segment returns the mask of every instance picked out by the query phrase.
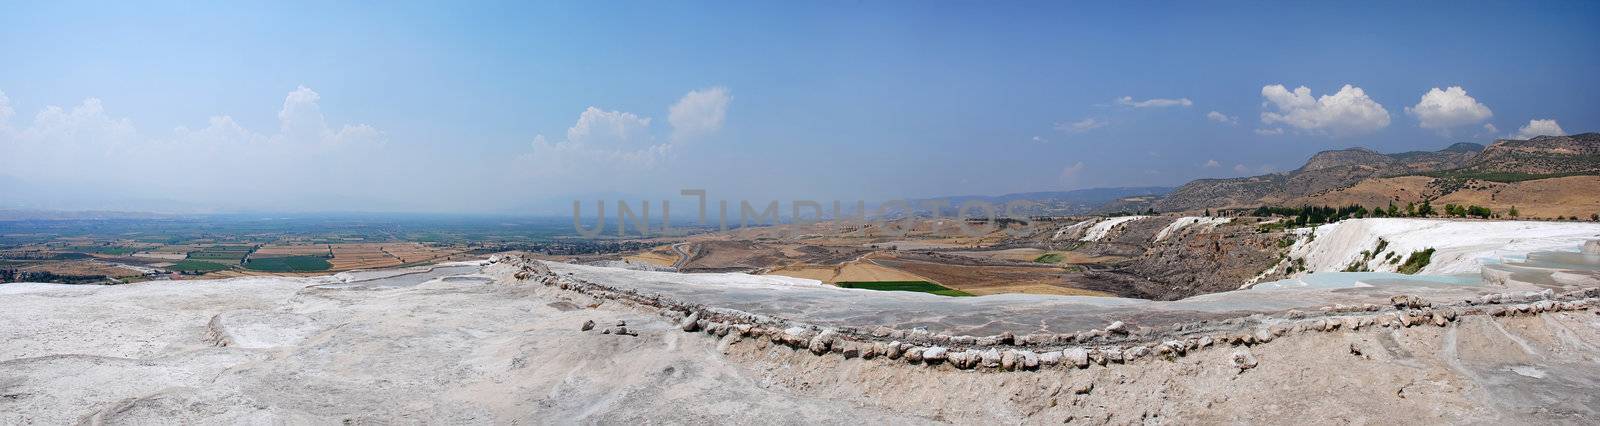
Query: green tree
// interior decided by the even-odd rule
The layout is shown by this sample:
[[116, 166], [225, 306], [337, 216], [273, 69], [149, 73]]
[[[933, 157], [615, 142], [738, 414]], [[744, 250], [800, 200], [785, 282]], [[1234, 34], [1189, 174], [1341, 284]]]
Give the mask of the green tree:
[[1519, 216], [1519, 212], [1515, 206], [1512, 206], [1509, 210], [1507, 214], [1511, 217], [1517, 217]]

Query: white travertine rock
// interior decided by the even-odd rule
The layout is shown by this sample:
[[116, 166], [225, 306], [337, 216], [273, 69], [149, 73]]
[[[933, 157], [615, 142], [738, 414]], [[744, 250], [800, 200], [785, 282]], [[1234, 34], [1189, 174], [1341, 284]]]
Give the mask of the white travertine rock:
[[1088, 351], [1083, 348], [1071, 348], [1063, 351], [1063, 362], [1070, 363], [1078, 368], [1087, 368], [1090, 363]]
[[1146, 357], [1150, 355], [1150, 351], [1148, 347], [1140, 345], [1142, 346], [1136, 346], [1130, 349], [1128, 353], [1128, 357], [1131, 361], [1131, 359], [1137, 359]]
[[919, 362], [923, 360], [923, 356], [925, 349], [921, 347], [913, 347], [906, 351], [905, 350], [904, 358], [909, 362]]
[[1021, 359], [1021, 367], [1028, 370], [1037, 369], [1040, 365], [1039, 355], [1032, 351], [1024, 350], [1019, 352]]
[[1272, 341], [1277, 336], [1267, 328], [1263, 327], [1256, 330], [1253, 335], [1254, 340], [1261, 343], [1267, 343]]
[[938, 346], [934, 346], [924, 349], [921, 355], [924, 362], [936, 362], [945, 360], [947, 355], [948, 350], [946, 348]]
[[812, 338], [808, 345], [809, 350], [814, 354], [820, 355], [829, 351], [830, 347], [837, 336], [837, 332], [831, 329], [826, 329]]
[[690, 314], [689, 316], [679, 323], [679, 326], [682, 331], [689, 332], [697, 331], [699, 328], [700, 313], [697, 311]]
[[842, 339], [838, 339], [831, 345], [830, 350], [840, 354], [847, 358], [852, 358], [861, 357], [862, 353], [862, 345], [856, 342]]
[[1254, 368], [1258, 365], [1257, 359], [1248, 351], [1241, 349], [1233, 353], [1230, 358], [1232, 365], [1236, 368], [1238, 368], [1241, 373], [1246, 370]]
[[1091, 348], [1088, 352], [1089, 359], [1092, 364], [1103, 366], [1107, 364], [1107, 360], [1103, 351], [1098, 348]]
[[863, 358], [869, 358], [879, 356], [888, 356], [889, 354], [888, 344], [880, 342], [872, 343], [872, 349], [869, 351], [863, 351]]
[[963, 369], [967, 369], [967, 355], [965, 351], [949, 351], [945, 356], [945, 361], [956, 368]]
[[1048, 351], [1039, 354], [1038, 356], [1040, 364], [1046, 366], [1053, 366], [1059, 364], [1062, 358], [1062, 351]]
[[1348, 330], [1358, 330], [1361, 326], [1360, 321], [1360, 317], [1356, 316], [1347, 316], [1341, 318], [1341, 327]]
[[1000, 368], [1003, 370], [1010, 371], [1016, 369], [1020, 360], [1017, 351], [1008, 349], [1001, 354], [1001, 363]]
[[798, 326], [794, 326], [783, 330], [779, 340], [786, 345], [793, 347], [800, 347], [808, 345], [813, 335], [813, 331], [809, 328]]
[[980, 361], [982, 366], [990, 368], [997, 368], [1000, 366], [1002, 357], [1000, 351], [994, 348], [990, 348], [983, 351], [980, 356]]
[[1179, 341], [1173, 340], [1169, 340], [1162, 343], [1161, 346], [1167, 348], [1172, 352], [1181, 355], [1185, 352], [1185, 345]]
[[1121, 363], [1125, 362], [1124, 351], [1120, 348], [1108, 348], [1103, 350], [1102, 351], [1103, 355], [1106, 360], [1111, 363]]

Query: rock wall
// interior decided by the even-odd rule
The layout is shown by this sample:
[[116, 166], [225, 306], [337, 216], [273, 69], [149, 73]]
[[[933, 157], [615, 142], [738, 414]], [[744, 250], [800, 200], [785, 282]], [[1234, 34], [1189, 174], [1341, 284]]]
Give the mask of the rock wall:
[[[1130, 327], [1119, 321], [1098, 329], [1024, 335], [958, 336], [931, 333], [922, 329], [904, 330], [880, 327], [869, 330], [842, 327], [826, 328], [787, 320], [615, 288], [547, 272], [540, 274], [541, 261], [515, 256], [491, 258], [504, 272], [529, 281], [602, 299], [620, 301], [651, 309], [676, 322], [683, 332], [706, 333], [733, 343], [746, 339], [762, 340], [819, 355], [836, 354], [846, 358], [883, 359], [893, 362], [939, 366], [964, 370], [999, 371], [1033, 370], [1043, 368], [1078, 368], [1165, 360], [1170, 361], [1193, 351], [1221, 345], [1250, 347], [1290, 334], [1328, 332], [1374, 328], [1402, 329], [1420, 326], [1447, 326], [1464, 316], [1509, 316], [1591, 310], [1600, 305], [1600, 287], [1557, 294], [1552, 291], [1494, 294], [1460, 302], [1436, 304], [1415, 296], [1394, 296], [1390, 305], [1328, 306], [1315, 313], [1292, 311], [1270, 316], [1260, 315], [1216, 321], [1174, 324], [1170, 327]], [[1254, 367], [1241, 360], [1234, 362], [1244, 369]]]
[[1125, 223], [1109, 231], [1105, 237], [1082, 250], [1090, 255], [1127, 257], [1131, 259], [1103, 268], [1091, 268], [1081, 279], [1087, 288], [1128, 297], [1157, 300], [1175, 300], [1197, 295], [1237, 289], [1280, 262], [1287, 249], [1279, 243], [1288, 236], [1282, 232], [1261, 233], [1257, 228], [1257, 220], [1250, 218], [1155, 217]]

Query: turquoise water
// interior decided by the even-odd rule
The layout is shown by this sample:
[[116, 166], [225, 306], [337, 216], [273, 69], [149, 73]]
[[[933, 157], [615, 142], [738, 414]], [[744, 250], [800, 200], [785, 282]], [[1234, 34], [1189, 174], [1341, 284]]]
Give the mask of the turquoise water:
[[[1251, 290], [1295, 289], [1329, 289], [1394, 286], [1480, 286], [1487, 284], [1481, 273], [1441, 275], [1409, 275], [1387, 272], [1319, 272], [1293, 278], [1257, 284]], [[1483, 270], [1510, 272], [1513, 279], [1527, 283], [1544, 284], [1555, 284], [1549, 275], [1556, 271], [1600, 271], [1600, 255], [1569, 251], [1547, 251], [1530, 253], [1524, 256], [1503, 258], [1498, 260], [1485, 259]]]
[[1328, 289], [1401, 285], [1448, 286], [1472, 286], [1485, 284], [1479, 274], [1425, 275], [1410, 275], [1388, 272], [1319, 272], [1294, 278], [1257, 284], [1251, 290], [1291, 289]]

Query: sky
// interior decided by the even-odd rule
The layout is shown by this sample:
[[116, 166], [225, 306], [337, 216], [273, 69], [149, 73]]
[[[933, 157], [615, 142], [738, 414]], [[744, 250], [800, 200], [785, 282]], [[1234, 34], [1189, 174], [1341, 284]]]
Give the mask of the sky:
[[704, 189], [713, 200], [874, 200], [1148, 185], [1175, 186], [1196, 178], [1245, 176], [1293, 170], [1316, 151], [1360, 146], [1380, 151], [1437, 150], [1454, 143], [1600, 130], [1600, 26], [1600, 2], [886, 2], [272, 2], [189, 2], [35, 2], [9, 5], [0, 22], [0, 208], [201, 212], [264, 211], [346, 211], [531, 214], [569, 212], [573, 200], [684, 200], [680, 189]]

